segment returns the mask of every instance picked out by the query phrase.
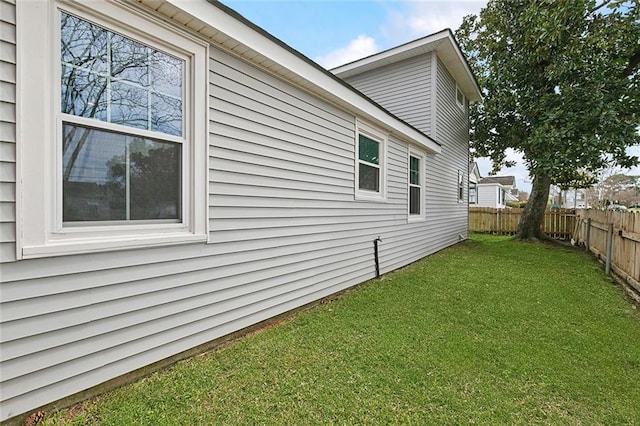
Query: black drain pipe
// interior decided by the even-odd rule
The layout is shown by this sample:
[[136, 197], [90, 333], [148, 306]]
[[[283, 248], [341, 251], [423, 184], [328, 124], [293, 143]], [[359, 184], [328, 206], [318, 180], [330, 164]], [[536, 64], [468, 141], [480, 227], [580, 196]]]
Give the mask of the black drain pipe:
[[379, 254], [378, 247], [378, 243], [382, 241], [382, 240], [379, 235], [374, 241], [374, 254], [375, 260], [376, 278], [380, 278]]

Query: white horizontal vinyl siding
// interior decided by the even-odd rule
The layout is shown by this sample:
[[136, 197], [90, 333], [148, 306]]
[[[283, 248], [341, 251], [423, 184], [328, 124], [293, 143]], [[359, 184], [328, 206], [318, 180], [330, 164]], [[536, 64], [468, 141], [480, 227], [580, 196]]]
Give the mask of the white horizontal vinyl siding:
[[486, 207], [497, 208], [501, 207], [498, 203], [498, 191], [500, 190], [500, 186], [497, 184], [483, 184], [477, 186], [478, 192], [478, 207]]
[[431, 52], [407, 60], [378, 68], [374, 70], [351, 76], [345, 79], [349, 83], [396, 116], [417, 128], [426, 134], [430, 135], [432, 87], [431, 82]]
[[[425, 222], [407, 225], [413, 243], [423, 248], [423, 256], [437, 250], [458, 242], [460, 235], [466, 236], [468, 232], [468, 220], [467, 189], [464, 193], [464, 203], [458, 202], [458, 170], [463, 171], [465, 179], [464, 187], [467, 188], [468, 172], [468, 124], [467, 111], [460, 108], [456, 103], [456, 86], [454, 80], [434, 53], [428, 53], [394, 64], [348, 77], [347, 81], [385, 108], [423, 132], [432, 135], [442, 146], [442, 152], [436, 155], [427, 155], [425, 159]], [[404, 259], [400, 256], [392, 265], [401, 265]], [[437, 82], [431, 81], [435, 74]], [[430, 124], [435, 117], [435, 125]], [[404, 203], [408, 199], [404, 193]], [[435, 114], [431, 109], [436, 106]], [[402, 162], [406, 166], [406, 158]], [[437, 62], [437, 67], [431, 68]], [[402, 178], [406, 181], [406, 175]]]
[[[458, 235], [468, 236], [468, 174], [469, 148], [468, 144], [469, 132], [467, 104], [462, 110], [456, 102], [456, 83], [439, 58], [437, 62], [436, 127], [436, 140], [442, 144], [442, 153], [427, 158], [427, 215], [438, 221], [441, 225], [434, 237], [443, 242], [447, 241], [451, 243], [458, 241]], [[463, 173], [464, 178], [463, 185], [463, 202], [458, 201], [458, 171]]]
[[380, 235], [381, 270], [390, 271], [443, 247], [429, 236], [439, 223], [407, 223], [407, 144], [390, 137], [388, 143], [388, 202], [354, 201], [355, 117], [212, 47], [210, 63], [209, 207], [209, 243], [68, 256], [3, 263], [1, 289], [0, 383], [1, 389], [0, 420], [14, 416], [303, 305], [374, 277], [373, 240]]
[[[435, 200], [429, 199], [428, 192], [425, 197], [424, 204], [426, 211], [426, 219], [408, 223], [408, 168], [407, 161], [409, 153], [409, 146], [390, 137], [389, 148], [390, 167], [389, 174], [390, 189], [389, 197], [397, 207], [396, 215], [399, 224], [394, 231], [383, 234], [380, 253], [381, 270], [386, 272], [396, 269], [437, 251], [458, 241], [458, 234], [454, 235], [445, 229], [443, 233], [447, 237], [439, 237], [443, 221], [447, 219], [444, 215], [436, 215], [433, 206]], [[422, 170], [426, 177], [427, 191], [432, 173], [429, 169], [429, 155]]]
[[15, 260], [16, 248], [16, 186], [16, 106], [16, 14], [15, 1], [0, 0], [0, 155], [0, 263]]
[[[218, 52], [212, 64], [212, 101], [210, 206], [210, 241], [246, 258], [254, 253], [270, 253], [278, 260], [288, 255], [286, 274], [303, 273], [310, 277], [318, 275], [313, 268], [326, 270], [326, 286], [344, 288], [344, 271], [351, 271], [362, 279], [371, 278], [374, 266], [372, 252], [374, 239], [379, 235], [400, 235], [406, 226], [407, 178], [407, 144], [390, 139], [387, 150], [388, 178], [388, 203], [354, 201], [354, 162], [355, 118], [326, 104], [322, 104], [306, 93], [292, 88], [233, 57]], [[302, 262], [291, 263], [295, 257], [302, 257]], [[231, 98], [227, 95], [230, 90], [235, 95]]]

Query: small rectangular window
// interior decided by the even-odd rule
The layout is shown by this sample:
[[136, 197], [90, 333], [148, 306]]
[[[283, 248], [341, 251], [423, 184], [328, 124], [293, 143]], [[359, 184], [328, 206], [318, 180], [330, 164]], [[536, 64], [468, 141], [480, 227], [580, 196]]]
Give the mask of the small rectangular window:
[[385, 161], [386, 139], [385, 135], [362, 123], [358, 123], [358, 129], [356, 143], [356, 155], [355, 194], [356, 198], [369, 199], [369, 200], [378, 201], [384, 200], [385, 194]]
[[469, 204], [477, 204], [477, 187], [476, 183], [470, 183], [469, 186]]
[[465, 105], [465, 97], [462, 91], [456, 85], [456, 102], [457, 104], [460, 108], [464, 109]]
[[421, 159], [411, 155], [409, 158], [409, 215], [421, 215], [422, 211], [422, 190], [421, 167]]
[[359, 189], [375, 192], [380, 192], [380, 144], [372, 139], [363, 135], [359, 135]]
[[458, 202], [464, 202], [464, 175], [462, 171], [458, 171]]

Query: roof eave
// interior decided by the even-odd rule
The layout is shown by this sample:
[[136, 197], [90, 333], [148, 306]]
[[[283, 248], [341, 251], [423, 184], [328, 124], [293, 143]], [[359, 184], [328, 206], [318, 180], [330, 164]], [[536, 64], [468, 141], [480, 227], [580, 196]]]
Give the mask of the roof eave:
[[426, 53], [435, 51], [446, 67], [453, 76], [462, 91], [470, 102], [478, 102], [482, 101], [481, 91], [476, 79], [450, 28], [441, 31], [384, 51], [332, 69], [333, 73], [342, 78], [346, 78], [355, 75]]
[[389, 112], [344, 81], [243, 17], [233, 10], [217, 1], [207, 0], [138, 0], [143, 3], [147, 3], [157, 11], [163, 13], [158, 3], [167, 4], [210, 28], [215, 35], [210, 37], [210, 42], [214, 45], [221, 47], [266, 70], [345, 109], [359, 118], [366, 120], [392, 134], [433, 153], [441, 153], [441, 145], [427, 135]]

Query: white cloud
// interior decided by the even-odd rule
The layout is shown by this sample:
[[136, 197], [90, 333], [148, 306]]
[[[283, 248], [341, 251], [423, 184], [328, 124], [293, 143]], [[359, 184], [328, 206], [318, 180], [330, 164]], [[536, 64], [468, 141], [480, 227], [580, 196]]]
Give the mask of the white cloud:
[[354, 61], [373, 54], [379, 51], [380, 49], [373, 37], [362, 34], [355, 39], [349, 42], [347, 46], [336, 49], [324, 55], [315, 57], [314, 60], [325, 68], [330, 69], [340, 65]]
[[428, 3], [410, 3], [410, 15], [407, 19], [407, 23], [414, 32], [421, 33], [431, 33], [439, 31], [445, 28], [450, 28], [454, 30], [462, 23], [462, 18], [469, 13], [469, 9], [455, 4], [447, 3], [441, 4], [439, 13], [434, 13], [434, 6]]
[[317, 56], [313, 59], [318, 63], [328, 69], [365, 57], [378, 52], [384, 48], [393, 47], [399, 44], [433, 33], [438, 32], [446, 28], [457, 29], [461, 23], [464, 16], [471, 14], [477, 14], [486, 4], [486, 0], [462, 0], [454, 1], [432, 0], [423, 0], [419, 1], [393, 1], [385, 3], [387, 10], [385, 19], [379, 28], [379, 34], [384, 41], [383, 45], [379, 45], [375, 38], [361, 33], [356, 39], [350, 41], [347, 46], [338, 48], [326, 54]]
[[471, 1], [413, 1], [394, 3], [390, 3], [390, 8], [387, 12], [386, 22], [381, 26], [380, 31], [390, 43], [395, 44], [404, 42], [449, 28], [455, 31], [460, 25], [464, 16], [471, 14], [476, 14], [486, 5], [486, 1], [481, 0]]

